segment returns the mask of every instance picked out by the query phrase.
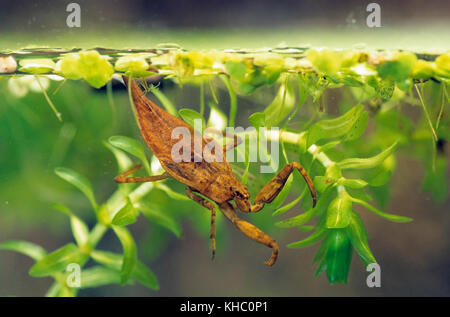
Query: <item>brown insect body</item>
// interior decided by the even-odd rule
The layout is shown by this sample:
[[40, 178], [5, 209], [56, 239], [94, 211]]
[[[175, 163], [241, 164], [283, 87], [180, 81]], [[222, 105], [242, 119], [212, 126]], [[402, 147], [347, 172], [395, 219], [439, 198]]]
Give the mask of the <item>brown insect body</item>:
[[[316, 194], [313, 183], [305, 170], [300, 164], [293, 162], [287, 165], [267, 184], [260, 191], [256, 196], [254, 204], [251, 204], [248, 189], [236, 178], [226, 157], [226, 151], [238, 145], [237, 139], [229, 146], [220, 147], [215, 143], [214, 149], [222, 151], [221, 161], [216, 160], [216, 153], [204, 152], [205, 147], [215, 141], [194, 131], [192, 127], [178, 118], [168, 113], [149, 100], [134, 81], [129, 82], [128, 78], [123, 76], [125, 84], [130, 87], [136, 112], [139, 122], [140, 132], [146, 143], [159, 160], [166, 173], [157, 176], [137, 177], [127, 177], [139, 169], [137, 166], [115, 178], [118, 183], [157, 181], [171, 176], [187, 186], [186, 191], [188, 197], [211, 211], [211, 233], [213, 256], [215, 252], [215, 222], [216, 212], [213, 204], [196, 193], [201, 194], [216, 202], [226, 218], [232, 222], [235, 227], [252, 240], [272, 248], [272, 257], [265, 263], [270, 266], [274, 264], [278, 255], [278, 246], [275, 240], [250, 223], [237, 217], [235, 207], [229, 202], [234, 200], [237, 207], [245, 213], [261, 211], [265, 203], [270, 203], [278, 195], [292, 171], [296, 168], [304, 178], [311, 192], [314, 207], [316, 200]], [[191, 159], [186, 161], [175, 161], [172, 156], [172, 150], [181, 138], [173, 137], [173, 131], [177, 128], [185, 128], [190, 134]], [[202, 144], [197, 148], [195, 144]]]
[[[168, 113], [156, 105], [146, 97], [138, 86], [134, 80], [131, 85], [131, 90], [136, 111], [140, 127], [140, 132], [147, 145], [156, 156], [167, 173], [174, 178], [198, 192], [213, 200], [219, 204], [233, 199], [235, 195], [235, 191], [247, 192], [246, 188], [242, 185], [233, 173], [230, 164], [226, 160], [226, 154], [224, 149], [222, 155], [224, 161], [220, 162], [208, 158], [208, 163], [204, 158], [199, 162], [194, 161], [195, 156], [202, 158], [208, 153], [202, 153], [206, 144], [216, 141], [194, 132], [193, 128], [182, 120]], [[172, 138], [172, 131], [180, 126], [189, 130], [192, 137], [191, 142], [191, 148], [192, 154], [190, 162], [174, 162], [172, 156], [172, 150], [174, 146], [180, 140], [177, 138]], [[200, 143], [202, 152], [197, 154], [194, 142]], [[127, 82], [126, 76], [124, 79]], [[221, 147], [217, 146], [216, 149]]]

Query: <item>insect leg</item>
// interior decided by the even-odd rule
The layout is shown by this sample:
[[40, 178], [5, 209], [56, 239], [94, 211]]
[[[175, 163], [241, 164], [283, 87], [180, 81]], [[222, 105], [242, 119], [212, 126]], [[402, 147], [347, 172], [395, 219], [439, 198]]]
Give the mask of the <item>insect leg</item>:
[[255, 203], [252, 205], [246, 201], [243, 200], [238, 197], [234, 198], [239, 209], [245, 212], [258, 212], [263, 208], [265, 203], [269, 203], [273, 201], [278, 194], [279, 194], [288, 178], [295, 168], [297, 169], [303, 177], [311, 193], [313, 201], [313, 208], [316, 204], [317, 200], [317, 196], [315, 188], [313, 183], [310, 177], [304, 168], [300, 164], [296, 162], [292, 162], [292, 163], [285, 165], [283, 169], [268, 183], [263, 187], [257, 195], [255, 199]]
[[215, 207], [211, 202], [196, 194], [191, 188], [187, 187], [186, 186], [186, 190], [187, 196], [199, 204], [208, 209], [211, 211], [211, 232], [210, 237], [212, 244], [212, 259], [214, 259], [216, 250], [216, 240], [215, 242], [216, 234], [216, 211]]
[[128, 175], [130, 175], [139, 170], [142, 166], [138, 164], [134, 166], [129, 170], [115, 177], [114, 180], [118, 183], [136, 183], [151, 182], [161, 180], [170, 177], [170, 175], [166, 172], [160, 175], [151, 176], [139, 177], [128, 177]]
[[234, 208], [230, 203], [226, 202], [219, 206], [221, 211], [225, 216], [228, 219], [245, 235], [249, 238], [257, 242], [265, 245], [272, 248], [272, 253], [271, 257], [268, 261], [264, 262], [266, 265], [271, 266], [276, 262], [278, 255], [278, 246], [275, 240], [266, 234], [261, 230], [252, 224], [239, 218], [238, 217]]

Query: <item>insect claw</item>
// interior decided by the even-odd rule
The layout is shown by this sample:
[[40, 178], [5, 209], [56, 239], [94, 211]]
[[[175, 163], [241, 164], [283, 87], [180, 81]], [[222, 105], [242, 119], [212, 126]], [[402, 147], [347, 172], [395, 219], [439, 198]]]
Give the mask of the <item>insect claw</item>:
[[278, 245], [274, 242], [271, 247], [273, 248], [273, 251], [270, 259], [269, 260], [264, 262], [265, 265], [269, 266], [273, 266], [275, 263], [277, 259], [278, 255]]
[[120, 176], [116, 176], [114, 179], [115, 182], [118, 183], [123, 183], [124, 177]]

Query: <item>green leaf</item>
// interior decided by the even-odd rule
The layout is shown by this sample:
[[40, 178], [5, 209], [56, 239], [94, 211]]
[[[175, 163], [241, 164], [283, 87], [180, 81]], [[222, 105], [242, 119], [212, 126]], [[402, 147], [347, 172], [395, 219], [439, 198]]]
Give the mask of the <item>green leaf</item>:
[[325, 258], [325, 252], [320, 259], [318, 261], [319, 263], [316, 271], [314, 275], [316, 277], [323, 273], [327, 268], [327, 264]]
[[333, 185], [336, 183], [337, 179], [335, 178], [324, 176], [315, 176], [314, 179], [314, 187], [316, 188], [317, 192], [321, 193], [325, 191], [328, 187]]
[[[373, 195], [376, 202], [380, 209], [386, 209], [388, 206], [390, 198], [391, 191], [390, 184], [386, 184], [386, 185], [375, 187], [372, 186], [369, 188], [372, 195]], [[369, 200], [365, 200], [366, 202], [371, 201]]]
[[66, 206], [62, 204], [58, 203], [54, 203], [52, 206], [55, 210], [59, 211], [70, 217], [74, 215], [73, 214], [71, 210]]
[[[190, 109], [179, 109], [179, 114], [184, 121], [188, 124], [195, 129], [200, 132], [204, 131], [206, 124], [204, 119], [202, 115], [194, 110]], [[201, 127], [197, 126], [200, 122], [201, 123]], [[200, 128], [201, 130], [198, 129]]]
[[373, 197], [367, 193], [364, 189], [365, 188], [356, 188], [356, 189], [349, 187], [346, 188], [346, 189], [350, 196], [366, 201], [373, 201]]
[[134, 139], [128, 137], [122, 136], [113, 136], [109, 138], [108, 142], [113, 146], [130, 154], [135, 156], [135, 157], [139, 158], [144, 165], [146, 171], [150, 174], [151, 172], [150, 166], [148, 161], [143, 147], [141, 143]]
[[[133, 271], [131, 277], [138, 282], [151, 289], [159, 289], [158, 281], [156, 277], [151, 270], [149, 270], [141, 261], [137, 261]], [[105, 251], [95, 250], [91, 254], [92, 258], [97, 262], [104, 265], [109, 268], [115, 270], [120, 271], [122, 266], [123, 258], [121, 255]]]
[[80, 218], [75, 215], [65, 206], [61, 204], [57, 203], [55, 203], [52, 207], [66, 214], [70, 217], [72, 233], [78, 245], [78, 246], [83, 247], [87, 244], [89, 235], [89, 230], [87, 226]]
[[56, 72], [61, 74], [65, 78], [77, 80], [83, 78], [92, 86], [96, 88], [99, 88], [105, 85], [111, 78], [114, 73], [114, 67], [108, 62], [109, 57], [100, 55], [97, 51], [93, 50], [91, 51], [83, 51], [76, 53], [71, 53], [64, 56], [57, 64], [55, 70]]
[[[316, 123], [308, 130], [308, 135], [307, 148], [313, 144], [322, 139], [327, 139], [340, 137], [344, 136], [357, 137], [365, 127], [367, 123], [367, 119], [363, 118], [368, 115], [363, 115], [363, 105], [355, 106], [343, 115], [335, 119], [323, 120]], [[353, 128], [355, 130], [350, 134], [348, 133], [352, 131]]]
[[[370, 96], [370, 98], [374, 97], [377, 95], [382, 98], [383, 101], [389, 101], [392, 97], [395, 90], [395, 81], [387, 79], [382, 79], [377, 76], [368, 76], [366, 81], [368, 85], [374, 89], [375, 94], [372, 96]], [[366, 89], [368, 88], [367, 86]]]
[[238, 80], [244, 80], [244, 79], [246, 72], [246, 67], [244, 63], [242, 62], [227, 61], [225, 64], [225, 67], [227, 72], [230, 76], [235, 78]]
[[81, 272], [81, 288], [86, 288], [97, 287], [112, 284], [120, 284], [120, 275], [118, 271], [100, 266], [95, 266], [87, 269], [83, 269]]
[[310, 49], [307, 53], [307, 58], [313, 65], [315, 69], [319, 72], [324, 73], [330, 75], [336, 74], [341, 67], [342, 59], [342, 55], [340, 52], [328, 49], [324, 49], [320, 50]]
[[297, 204], [298, 204], [305, 194], [306, 192], [306, 187], [305, 189], [300, 196], [293, 201], [281, 207], [280, 207], [273, 212], [272, 216], [276, 216], [281, 214], [284, 213], [292, 208]]
[[312, 208], [302, 214], [296, 216], [288, 219], [277, 222], [275, 225], [281, 228], [287, 228], [296, 226], [300, 226], [308, 222], [313, 217], [316, 212], [316, 208]]
[[190, 198], [183, 194], [181, 194], [172, 190], [171, 188], [166, 185], [162, 183], [158, 183], [156, 184], [155, 184], [157, 188], [164, 191], [169, 197], [173, 199], [178, 200], [190, 201]]
[[412, 77], [416, 79], [421, 79], [423, 80], [428, 79], [434, 75], [434, 70], [432, 64], [432, 63], [422, 60], [417, 60], [417, 61], [414, 65], [412, 72]]
[[439, 56], [435, 61], [436, 67], [436, 71], [439, 75], [440, 76], [447, 78], [450, 78], [450, 54], [448, 53], [447, 53]]
[[233, 84], [236, 84], [238, 90], [241, 94], [246, 95], [250, 94], [255, 91], [255, 89], [264, 85], [271, 85], [276, 82], [280, 75], [284, 69], [284, 65], [280, 64], [278, 61], [272, 60], [270, 65], [266, 65], [262, 66], [247, 64], [245, 65], [246, 69], [244, 74], [243, 70], [242, 65], [236, 65], [232, 70], [230, 66], [230, 71], [232, 71], [235, 76], [229, 76], [233, 80]]
[[47, 58], [44, 58], [40, 59], [23, 59], [19, 61], [20, 66], [19, 71], [22, 72], [37, 74], [48, 73], [53, 72], [54, 69], [56, 65], [53, 61], [53, 60]]
[[350, 179], [342, 178], [339, 180], [339, 184], [343, 185], [343, 186], [355, 189], [363, 188], [369, 184], [365, 181], [361, 179]]
[[78, 66], [83, 74], [83, 78], [92, 86], [96, 88], [99, 88], [105, 85], [111, 78], [114, 73], [114, 69], [112, 65], [108, 62], [108, 57], [100, 55], [97, 51], [83, 51], [78, 53], [80, 57], [78, 61]]
[[285, 80], [283, 84], [281, 85], [275, 98], [269, 106], [264, 110], [265, 118], [265, 127], [271, 127], [275, 126], [279, 123], [286, 118], [293, 108], [295, 104], [295, 97], [293, 89], [289, 84], [289, 80]]
[[261, 112], [255, 112], [257, 113], [253, 113], [248, 119], [250, 123], [255, 129], [259, 130], [260, 127], [264, 127], [265, 125], [266, 118], [265, 113]]
[[45, 297], [57, 297], [61, 290], [61, 284], [55, 281], [47, 291], [45, 295]]
[[159, 288], [158, 280], [157, 279], [153, 272], [144, 264], [143, 263], [138, 261], [134, 270], [132, 276], [135, 280], [147, 287], [151, 289], [158, 290]]
[[298, 227], [298, 230], [302, 232], [309, 232], [311, 231], [316, 227], [312, 225], [306, 225]]
[[79, 54], [73, 53], [69, 53], [71, 54], [64, 55], [62, 59], [56, 64], [56, 72], [60, 74], [64, 77], [68, 79], [77, 80], [83, 78], [83, 71], [80, 66], [80, 58]]
[[377, 155], [369, 158], [351, 158], [343, 160], [336, 164], [342, 169], [367, 169], [375, 167], [379, 165], [387, 158], [393, 153], [397, 145], [397, 141], [395, 143]]
[[395, 84], [393, 81], [389, 80], [380, 80], [375, 88], [376, 91], [379, 96], [385, 101], [387, 101], [391, 99], [394, 93], [395, 89]]
[[375, 168], [372, 169], [368, 177], [370, 178], [369, 182], [370, 186], [374, 186], [377, 187], [385, 185], [391, 178], [391, 177], [396, 165], [395, 156], [391, 155], [385, 159], [380, 165]]
[[120, 272], [122, 265], [123, 257], [122, 255], [106, 251], [96, 250], [92, 250], [91, 255], [92, 259], [98, 263], [115, 270]]
[[339, 76], [336, 78], [338, 82], [350, 87], [363, 87], [364, 85], [364, 83], [359, 80], [358, 76], [355, 76], [354, 74], [346, 72], [342, 72], [341, 76]]
[[112, 152], [116, 159], [118, 167], [118, 173], [122, 173], [130, 169], [132, 165], [132, 160], [122, 151], [114, 147], [109, 143], [107, 142], [103, 142], [104, 145]]
[[303, 73], [299, 75], [302, 77], [304, 84], [308, 91], [308, 94], [312, 96], [313, 102], [316, 103], [322, 95], [323, 91], [326, 86], [322, 84], [323, 80], [323, 76], [319, 76], [318, 74], [304, 73]]
[[41, 246], [25, 241], [14, 240], [10, 240], [10, 241], [1, 242], [0, 245], [0, 250], [6, 250], [15, 251], [23, 254], [28, 256], [36, 261], [38, 261], [45, 257], [47, 253]]
[[30, 275], [34, 277], [41, 277], [50, 275], [57, 272], [60, 272], [66, 269], [67, 265], [72, 263], [76, 263], [80, 265], [84, 264], [88, 257], [86, 254], [82, 253], [78, 247], [74, 243], [69, 243], [61, 248], [47, 255], [43, 258], [33, 265], [29, 272]]
[[368, 113], [365, 111], [363, 111], [356, 121], [354, 123], [352, 127], [348, 132], [346, 135], [345, 140], [348, 141], [355, 140], [361, 137], [366, 129], [368, 122]]
[[401, 216], [396, 215], [383, 212], [364, 201], [356, 198], [352, 197], [352, 201], [361, 205], [365, 207], [374, 213], [384, 218], [393, 222], [398, 222], [400, 223], [409, 222], [413, 220], [412, 218]]
[[327, 231], [327, 230], [322, 228], [318, 228], [315, 232], [306, 238], [300, 241], [288, 244], [287, 247], [290, 248], [301, 248], [309, 246], [314, 244], [319, 241], [326, 235]]
[[114, 216], [111, 223], [114, 225], [121, 226], [126, 226], [131, 224], [137, 221], [137, 217], [139, 216], [139, 210], [135, 208], [129, 199], [127, 199], [127, 201], [126, 205], [119, 210]]
[[[327, 238], [325, 236], [325, 238], [322, 242], [316, 254], [313, 259], [313, 264], [319, 263], [323, 261], [325, 256], [327, 246], [326, 243]], [[318, 272], [320, 270], [317, 270], [315, 274], [315, 276], [317, 276], [324, 271]], [[327, 230], [327, 234], [330, 234], [328, 233], [332, 230]], [[325, 264], [325, 270], [326, 268], [326, 261]]]
[[326, 245], [327, 245], [325, 258], [326, 262], [327, 276], [330, 284], [341, 283], [347, 283], [348, 274], [350, 268], [353, 251], [350, 240], [347, 234], [347, 232], [342, 229], [332, 229], [326, 240]]
[[65, 285], [62, 285], [59, 281], [55, 281], [45, 295], [45, 297], [74, 297], [76, 296], [77, 288], [71, 288]]
[[293, 180], [293, 174], [290, 174], [284, 186], [275, 199], [272, 201], [271, 206], [271, 207], [275, 209], [279, 208], [282, 203], [283, 205], [283, 203], [289, 194], [292, 186]]
[[154, 73], [148, 70], [150, 66], [149, 66], [144, 55], [128, 55], [126, 56], [122, 56], [116, 61], [115, 65], [115, 69], [121, 72], [125, 72], [128, 77], [139, 78], [143, 78], [149, 76]]
[[[328, 206], [333, 193], [333, 189], [329, 188], [321, 195], [320, 195], [317, 203], [315, 207], [310, 209], [302, 214], [293, 217], [288, 219], [283, 220], [274, 224], [277, 226], [283, 228], [287, 228], [297, 226], [301, 226], [308, 222], [315, 215], [320, 213], [325, 210]], [[275, 211], [274, 214], [282, 213], [279, 210]], [[306, 189], [305, 187], [304, 193], [306, 193]], [[299, 198], [300, 198], [304, 195], [302, 194]], [[290, 205], [294, 202], [291, 203]]]
[[77, 243], [80, 247], [82, 247], [86, 245], [88, 241], [89, 233], [88, 227], [86, 225], [81, 219], [75, 216], [71, 216], [71, 228], [75, 239]]
[[62, 167], [55, 168], [55, 173], [61, 178], [70, 183], [79, 189], [89, 200], [94, 209], [97, 210], [98, 206], [94, 196], [92, 186], [89, 180], [85, 177], [70, 169]]
[[371, 263], [377, 263], [368, 245], [367, 240], [368, 236], [363, 224], [359, 216], [352, 210], [349, 225], [346, 229], [352, 245], [355, 249], [366, 266]]
[[349, 225], [352, 203], [351, 198], [345, 191], [341, 191], [338, 195], [330, 204], [327, 211], [326, 226], [328, 228], [344, 228]]
[[378, 73], [381, 78], [398, 82], [404, 81], [404, 80], [409, 78], [412, 72], [414, 66], [417, 60], [417, 58], [415, 54], [407, 52], [397, 52], [392, 59], [384, 61], [377, 66]]
[[325, 176], [331, 179], [335, 179], [337, 180], [341, 178], [342, 176], [341, 169], [333, 162], [326, 167]]
[[135, 267], [137, 260], [137, 250], [136, 245], [133, 238], [128, 230], [124, 227], [112, 226], [113, 229], [120, 241], [122, 245], [123, 251], [123, 261], [121, 269], [121, 285], [125, 284], [129, 279]]
[[152, 206], [145, 203], [139, 202], [138, 207], [141, 211], [145, 217], [159, 225], [166, 228], [171, 231], [179, 238], [181, 235], [182, 230], [179, 224], [165, 213], [159, 210], [159, 206]]
[[154, 86], [150, 86], [150, 90], [157, 98], [161, 103], [167, 112], [172, 115], [177, 116], [178, 116], [178, 113], [175, 106], [173, 104], [158, 88]]

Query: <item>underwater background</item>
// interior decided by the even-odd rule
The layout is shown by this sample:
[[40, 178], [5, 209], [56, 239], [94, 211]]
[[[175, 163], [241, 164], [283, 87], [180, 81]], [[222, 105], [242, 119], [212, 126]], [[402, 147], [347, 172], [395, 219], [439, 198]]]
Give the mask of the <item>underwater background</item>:
[[[191, 202], [172, 200], [162, 191], [152, 191], [150, 198], [179, 221], [182, 231], [180, 239], [168, 230], [141, 217], [130, 228], [138, 246], [140, 260], [149, 265], [158, 278], [160, 289], [155, 292], [137, 284], [132, 286], [111, 285], [79, 291], [82, 296], [450, 296], [450, 199], [448, 193], [448, 168], [441, 176], [442, 183], [436, 183], [437, 201], [430, 191], [423, 191], [425, 170], [419, 158], [400, 152], [388, 191], [374, 193], [384, 202], [385, 210], [413, 218], [413, 222], [405, 224], [390, 223], [365, 211], [359, 212], [369, 234], [371, 248], [381, 266], [382, 288], [368, 288], [366, 284], [367, 273], [359, 257], [354, 256], [347, 285], [330, 285], [325, 276], [314, 277], [315, 268], [311, 265], [318, 245], [299, 250], [287, 249], [285, 245], [306, 235], [295, 229], [283, 230], [272, 225], [275, 221], [271, 214], [241, 215], [245, 219], [257, 223], [278, 241], [281, 250], [277, 264], [269, 269], [262, 262], [270, 251], [247, 239], [219, 216], [218, 245], [215, 261], [211, 261], [209, 246], [209, 213]], [[25, 47], [78, 48], [151, 48], [161, 43], [176, 43], [186, 49], [213, 49], [274, 47], [280, 44], [296, 46], [304, 45], [351, 48], [355, 45], [383, 49], [402, 49], [417, 52], [449, 51], [450, 47], [450, 1], [377, 1], [382, 9], [382, 28], [368, 29], [365, 22], [367, 1], [190, 1], [76, 1], [82, 8], [81, 28], [67, 28], [66, 23], [68, 1], [1, 1], [0, 5], [0, 51], [21, 49]], [[106, 88], [96, 89], [80, 81], [67, 81], [51, 99], [63, 116], [63, 123], [58, 122], [42, 94], [31, 86], [20, 98], [9, 88], [6, 76], [0, 75], [0, 241], [15, 239], [31, 241], [50, 251], [73, 239], [67, 217], [53, 210], [52, 204], [59, 201], [70, 207], [91, 226], [96, 222], [88, 200], [52, 172], [58, 166], [68, 167], [89, 178], [99, 201], [106, 199], [115, 189], [116, 164], [113, 155], [102, 143], [115, 134], [140, 138], [129, 104], [126, 90], [119, 82], [112, 86], [112, 99]], [[0, 296], [42, 296], [53, 282], [48, 278], [35, 278], [27, 275], [33, 261], [17, 252], [0, 251]], [[198, 87], [188, 84], [180, 87], [168, 80], [160, 82], [160, 89], [176, 107], [198, 109], [200, 97]], [[264, 110], [276, 94], [276, 89], [272, 87], [254, 96], [238, 98], [239, 110], [237, 125], [249, 126], [247, 119], [252, 112]], [[336, 113], [340, 102], [345, 102], [345, 95], [337, 89], [326, 95], [326, 112]], [[101, 248], [122, 252], [116, 238], [110, 231], [100, 243]], [[225, 114], [229, 110], [227, 90], [219, 85], [216, 95]], [[402, 109], [415, 123], [422, 110], [405, 103]], [[183, 186], [170, 179], [168, 185], [183, 194]], [[447, 162], [450, 153], [448, 144], [443, 144], [441, 151]], [[292, 123], [307, 122], [307, 114], [300, 115]], [[60, 84], [52, 81], [48, 90], [53, 92]]]

